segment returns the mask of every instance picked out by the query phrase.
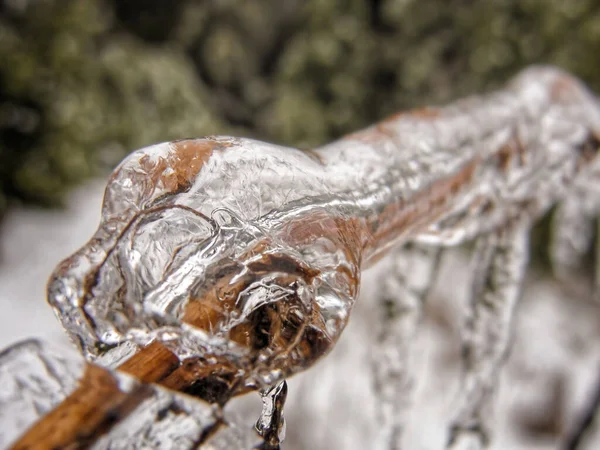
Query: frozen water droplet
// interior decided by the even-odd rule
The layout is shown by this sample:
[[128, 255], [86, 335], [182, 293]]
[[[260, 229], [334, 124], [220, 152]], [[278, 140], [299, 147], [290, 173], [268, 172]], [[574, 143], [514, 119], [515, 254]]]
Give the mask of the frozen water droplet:
[[273, 386], [261, 390], [260, 393], [262, 401], [262, 412], [256, 424], [256, 430], [263, 438], [265, 443], [263, 447], [264, 450], [274, 450], [279, 448], [279, 444], [285, 439], [285, 421], [283, 415], [283, 409], [287, 395], [287, 382], [284, 380]]

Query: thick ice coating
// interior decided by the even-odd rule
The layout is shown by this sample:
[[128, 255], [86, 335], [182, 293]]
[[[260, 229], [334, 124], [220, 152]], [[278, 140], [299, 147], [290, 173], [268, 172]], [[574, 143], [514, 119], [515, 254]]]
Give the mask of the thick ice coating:
[[283, 373], [309, 364], [328, 350], [343, 328], [357, 291], [361, 253], [356, 231], [352, 231], [344, 211], [328, 211], [326, 205], [315, 204], [315, 197], [327, 188], [323, 166], [306, 153], [254, 141], [229, 138], [207, 138], [161, 144], [135, 152], [116, 170], [107, 187], [101, 227], [90, 244], [61, 265], [50, 284], [49, 294], [64, 323], [88, 356], [95, 356], [129, 339], [142, 347], [155, 339], [164, 343], [181, 358], [199, 357], [233, 377], [243, 373], [243, 386], [269, 383]]
[[251, 449], [261, 442], [258, 435], [235, 416], [223, 417], [212, 405], [153, 385], [145, 385], [121, 372], [108, 370], [85, 362], [80, 356], [68, 353], [36, 340], [27, 340], [0, 352], [0, 425], [0, 449], [61, 448], [90, 448], [94, 450], [157, 449]]
[[414, 239], [452, 246], [525, 213], [535, 218], [563, 195], [564, 188], [592, 157], [600, 130], [600, 115], [596, 99], [572, 77], [552, 68], [532, 68], [515, 79], [506, 89], [487, 97], [475, 97], [445, 108], [427, 109], [401, 114], [314, 151], [302, 151], [251, 140], [226, 137], [207, 137], [159, 144], [131, 153], [115, 171], [107, 186], [99, 229], [86, 246], [58, 266], [49, 283], [48, 297], [62, 323], [87, 356], [94, 359], [126, 343], [144, 346], [157, 339], [183, 360], [193, 359], [206, 369], [197, 376], [219, 378], [233, 394], [268, 385], [305, 368], [329, 351], [343, 331], [359, 289], [360, 271], [394, 244]]

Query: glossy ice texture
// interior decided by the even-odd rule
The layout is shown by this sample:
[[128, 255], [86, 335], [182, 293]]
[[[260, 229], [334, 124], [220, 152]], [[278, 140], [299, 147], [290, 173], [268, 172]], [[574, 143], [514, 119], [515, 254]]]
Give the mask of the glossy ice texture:
[[[212, 406], [204, 402], [154, 386], [144, 385], [126, 375], [89, 365], [81, 358], [74, 355], [65, 356], [58, 350], [35, 340], [29, 340], [13, 346], [0, 354], [0, 424], [0, 448], [7, 448], [31, 427], [70, 396], [79, 395], [79, 402], [71, 403], [70, 407], [80, 412], [85, 406], [85, 400], [94, 400], [90, 407], [96, 412], [107, 411], [117, 423], [104, 434], [93, 435], [93, 442], [88, 442], [94, 450], [112, 449], [172, 449], [251, 448], [260, 442], [260, 436], [249, 427], [239, 427], [231, 420], [227, 420], [227, 425], [223, 424], [219, 412]], [[49, 430], [44, 430], [44, 425], [37, 425], [36, 429], [43, 429], [34, 437], [47, 443], [54, 435], [52, 429], [68, 429], [67, 420], [69, 416], [65, 414], [62, 419], [55, 419]], [[85, 443], [85, 430], [95, 418], [87, 414], [87, 421], [78, 427], [78, 445]], [[80, 393], [85, 390], [85, 399]]]
[[99, 229], [86, 246], [58, 266], [49, 283], [48, 299], [70, 335], [90, 359], [105, 354], [126, 341], [141, 346], [157, 339], [182, 359], [197, 357], [229, 384], [233, 393], [268, 386], [297, 371], [305, 369], [330, 350], [346, 324], [358, 292], [361, 271], [393, 245], [411, 240], [451, 246], [499, 227], [518, 216], [535, 218], [563, 197], [567, 185], [592, 160], [600, 132], [600, 112], [597, 101], [575, 78], [553, 68], [532, 68], [521, 74], [502, 91], [461, 101], [444, 108], [428, 108], [398, 115], [316, 150], [306, 152], [247, 139], [210, 137], [159, 144], [131, 153], [115, 171], [107, 186]]
[[82, 358], [63, 357], [58, 352], [44, 346], [37, 340], [28, 340], [12, 346], [0, 353], [0, 421], [0, 448], [7, 448], [7, 445], [17, 438], [41, 417], [50, 411], [71, 392], [75, 389], [78, 379], [84, 371], [85, 362]]

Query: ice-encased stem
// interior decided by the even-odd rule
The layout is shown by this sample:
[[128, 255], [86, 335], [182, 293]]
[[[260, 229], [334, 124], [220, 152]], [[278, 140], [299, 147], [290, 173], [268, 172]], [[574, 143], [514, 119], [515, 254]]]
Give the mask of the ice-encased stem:
[[[108, 183], [99, 230], [83, 249], [59, 265], [48, 285], [48, 298], [73, 339], [89, 357], [98, 357], [106, 347], [131, 340], [142, 346], [175, 330], [169, 326], [189, 325], [223, 342], [231, 341], [232, 313], [240, 314], [235, 323], [243, 323], [251, 309], [232, 308], [205, 321], [204, 308], [216, 312], [211, 286], [233, 298], [255, 290], [258, 283], [290, 285], [289, 279], [273, 281], [271, 275], [278, 270], [272, 259], [252, 265], [255, 255], [277, 254], [276, 262], [291, 266], [305, 293], [312, 284], [323, 287], [312, 296], [324, 305], [322, 324], [335, 317], [322, 339], [334, 344], [345, 326], [358, 291], [359, 271], [378, 260], [390, 247], [414, 240], [448, 246], [468, 241], [524, 214], [536, 218], [560, 201], [580, 170], [595, 157], [582, 149], [600, 138], [600, 108], [596, 98], [577, 79], [552, 67], [530, 67], [497, 93], [465, 99], [442, 108], [429, 108], [401, 113], [308, 153], [248, 139], [217, 137], [176, 141], [145, 148], [131, 154], [116, 170]], [[180, 327], [181, 338], [171, 346], [178, 356], [196, 355], [205, 344]], [[284, 378], [318, 360], [302, 355], [287, 367], [277, 367]], [[240, 282], [237, 289], [224, 289], [226, 275]], [[215, 213], [237, 219], [219, 225]], [[280, 350], [269, 349], [268, 353], [277, 357]]]
[[457, 245], [495, 231], [518, 217], [538, 218], [562, 199], [582, 168], [595, 157], [584, 148], [597, 143], [600, 136], [600, 110], [597, 100], [578, 80], [556, 69], [540, 67], [529, 69], [496, 94], [467, 99], [442, 108], [428, 108], [400, 114], [320, 148], [305, 152], [247, 139], [212, 137], [163, 143], [134, 152], [117, 169], [108, 183], [99, 230], [83, 249], [59, 265], [48, 285], [48, 298], [70, 334], [89, 359], [101, 356], [109, 348], [129, 342], [146, 349], [153, 341], [163, 344], [191, 371], [185, 384], [223, 385], [221, 401], [246, 391], [248, 386], [263, 388], [311, 366], [334, 346], [346, 324], [359, 291], [360, 273], [393, 246], [415, 241], [441, 246]]
[[124, 374], [87, 363], [79, 356], [51, 346], [37, 340], [30, 340], [13, 345], [0, 353], [0, 448], [25, 449], [32, 450], [54, 448], [88, 448], [96, 450], [123, 450], [132, 448], [189, 450], [194, 449], [247, 449], [257, 445], [260, 440], [249, 426], [242, 425], [238, 418], [222, 417], [219, 409], [202, 401], [154, 385], [141, 383]]
[[451, 423], [448, 447], [454, 450], [474, 450], [486, 448], [489, 442], [490, 418], [493, 394], [498, 382], [499, 372], [506, 357], [510, 339], [515, 307], [520, 297], [528, 256], [529, 223], [517, 223], [478, 239], [473, 260], [473, 283], [469, 301], [465, 310], [465, 321], [463, 331], [463, 376], [457, 400], [457, 413]]
[[394, 252], [392, 256], [392, 265], [381, 279], [381, 289], [377, 297], [381, 328], [373, 349], [372, 365], [375, 395], [378, 404], [380, 444], [386, 449], [400, 449], [407, 415], [412, 405], [413, 379], [410, 368], [410, 357], [418, 327], [422, 317], [423, 303], [435, 279], [441, 252], [440, 248], [411, 244]]

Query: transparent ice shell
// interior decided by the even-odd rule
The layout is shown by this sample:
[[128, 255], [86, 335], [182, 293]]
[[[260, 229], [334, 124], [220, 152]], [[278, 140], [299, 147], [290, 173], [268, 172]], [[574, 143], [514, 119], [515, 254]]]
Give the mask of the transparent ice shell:
[[234, 393], [270, 386], [287, 376], [308, 367], [330, 350], [346, 325], [359, 289], [361, 271], [394, 245], [414, 240], [435, 245], [455, 245], [494, 229], [521, 215], [537, 217], [564, 196], [566, 187], [584, 167], [600, 134], [600, 116], [597, 101], [577, 80], [556, 69], [539, 67], [526, 70], [503, 90], [488, 96], [470, 98], [443, 108], [430, 108], [401, 114], [318, 149], [302, 151], [248, 139], [209, 137], [164, 143], [138, 150], [127, 157], [115, 171], [107, 185], [99, 228], [87, 245], [59, 265], [48, 284], [48, 299], [70, 335], [87, 358], [112, 361], [110, 354], [159, 340], [180, 358], [200, 358], [203, 364], [229, 377]]
[[[104, 379], [114, 380], [120, 391], [134, 399], [142, 392], [142, 396], [133, 409], [117, 419], [108, 431], [93, 441], [90, 448], [97, 450], [106, 449], [209, 449], [216, 448], [247, 449], [259, 444], [262, 440], [250, 425], [243, 427], [230, 418], [224, 419], [218, 409], [200, 400], [176, 393], [151, 385], [143, 385], [127, 375], [98, 367], [94, 369], [104, 372]], [[62, 352], [36, 340], [30, 340], [14, 345], [0, 354], [0, 424], [0, 448], [6, 448], [80, 387], [92, 366], [76, 355], [65, 356]], [[97, 386], [99, 393], [107, 387]], [[89, 389], [93, 392], [94, 386], [90, 384]], [[98, 409], [102, 406], [99, 398]]]

